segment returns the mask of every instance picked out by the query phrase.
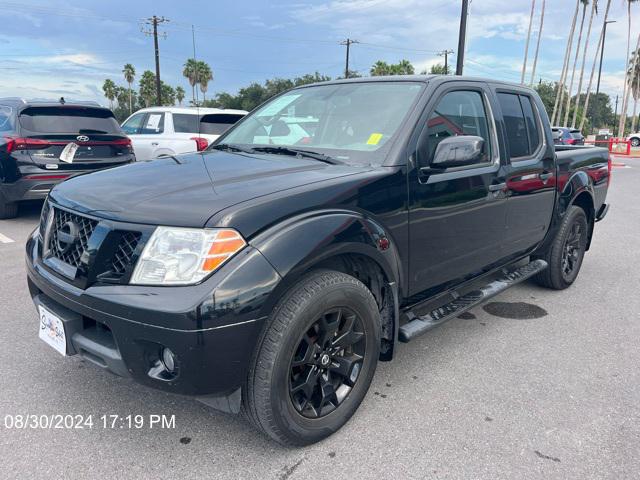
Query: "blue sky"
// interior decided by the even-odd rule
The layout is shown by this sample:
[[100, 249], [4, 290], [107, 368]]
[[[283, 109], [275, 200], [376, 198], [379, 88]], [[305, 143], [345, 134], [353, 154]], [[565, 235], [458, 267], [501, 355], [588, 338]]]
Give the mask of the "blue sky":
[[[189, 92], [189, 85], [181, 75], [183, 62], [193, 54], [191, 24], [195, 26], [197, 57], [210, 63], [215, 75], [207, 96], [219, 91], [233, 91], [252, 82], [275, 77], [291, 77], [315, 71], [336, 77], [344, 70], [344, 47], [338, 43], [348, 37], [361, 41], [351, 51], [352, 68], [365, 73], [378, 58], [392, 63], [406, 57], [420, 70], [443, 60], [435, 53], [445, 49], [456, 50], [460, 2], [449, 0], [369, 0], [261, 1], [255, 0], [223, 1], [81, 1], [42, 0], [0, 1], [0, 96], [21, 96], [29, 98], [56, 98], [62, 95], [68, 98], [96, 100], [105, 104], [100, 86], [106, 77], [124, 85], [121, 71], [124, 63], [133, 63], [139, 74], [154, 67], [152, 39], [141, 32], [142, 19], [155, 14], [171, 20], [160, 29], [168, 35], [160, 41], [162, 80], [174, 86], [180, 85]], [[519, 82], [531, 0], [471, 0], [465, 73]], [[548, 1], [536, 78], [558, 80], [574, 4], [572, 0]], [[621, 93], [626, 51], [626, 9], [623, 0], [612, 0], [610, 17], [618, 22], [609, 26], [601, 89], [611, 94]], [[587, 64], [591, 64], [606, 1], [600, 0], [601, 15], [595, 21]], [[635, 6], [632, 42], [634, 46], [640, 25], [640, 7]]]

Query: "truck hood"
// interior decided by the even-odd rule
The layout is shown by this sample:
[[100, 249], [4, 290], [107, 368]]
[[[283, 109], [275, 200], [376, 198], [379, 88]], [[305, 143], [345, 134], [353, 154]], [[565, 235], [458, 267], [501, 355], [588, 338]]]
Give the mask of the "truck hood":
[[345, 165], [329, 165], [315, 160], [278, 155], [252, 155], [218, 151], [199, 153], [136, 163], [76, 177], [59, 185], [52, 190], [50, 197], [55, 203], [73, 210], [117, 221], [158, 225], [193, 227], [203, 227], [211, 216], [234, 205], [263, 196], [293, 188], [359, 173], [371, 168]]

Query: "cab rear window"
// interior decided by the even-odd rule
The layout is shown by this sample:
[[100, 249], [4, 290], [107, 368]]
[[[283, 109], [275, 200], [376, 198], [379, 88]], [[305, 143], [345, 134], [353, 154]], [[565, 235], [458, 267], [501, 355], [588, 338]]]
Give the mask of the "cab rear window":
[[20, 112], [19, 121], [22, 128], [31, 132], [47, 134], [62, 134], [66, 133], [75, 134], [121, 134], [120, 128], [112, 112], [106, 109], [70, 106], [61, 106], [59, 107], [29, 107]]

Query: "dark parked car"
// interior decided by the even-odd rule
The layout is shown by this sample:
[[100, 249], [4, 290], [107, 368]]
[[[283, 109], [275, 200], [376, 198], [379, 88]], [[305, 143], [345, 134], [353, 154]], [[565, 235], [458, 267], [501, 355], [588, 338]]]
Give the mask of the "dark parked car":
[[[606, 148], [554, 146], [544, 106], [535, 91], [518, 85], [462, 77], [410, 76], [342, 80], [296, 88], [273, 99], [244, 118], [207, 151], [141, 163], [69, 180], [53, 189], [43, 209], [41, 223], [26, 244], [28, 284], [39, 313], [41, 338], [65, 355], [78, 355], [102, 368], [165, 391], [191, 395], [216, 408], [245, 415], [256, 426], [282, 444], [314, 443], [339, 429], [357, 409], [369, 388], [378, 360], [392, 360], [397, 342], [407, 342], [530, 276], [550, 289], [567, 289], [577, 277], [596, 222], [607, 214], [606, 196], [611, 166]], [[302, 138], [289, 134], [292, 124], [314, 120], [313, 134]]]
[[584, 145], [584, 138], [582, 134], [579, 129], [573, 129], [565, 127], [552, 127], [552, 131], [553, 139], [555, 144], [572, 145]]
[[0, 100], [0, 218], [13, 218], [18, 214], [18, 201], [45, 198], [54, 185], [73, 176], [109, 167], [129, 163], [135, 159], [129, 138], [124, 134], [110, 110], [93, 103], [77, 103], [51, 102], [28, 102], [22, 99], [5, 98]]

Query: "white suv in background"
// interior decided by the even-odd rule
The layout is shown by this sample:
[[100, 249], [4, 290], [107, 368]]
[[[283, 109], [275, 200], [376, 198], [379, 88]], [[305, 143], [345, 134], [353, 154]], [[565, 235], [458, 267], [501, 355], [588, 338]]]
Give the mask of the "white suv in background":
[[131, 139], [136, 157], [138, 161], [154, 159], [164, 155], [173, 155], [204, 150], [223, 133], [249, 112], [241, 110], [206, 108], [152, 107], [139, 110], [129, 117], [122, 125], [122, 129]]

